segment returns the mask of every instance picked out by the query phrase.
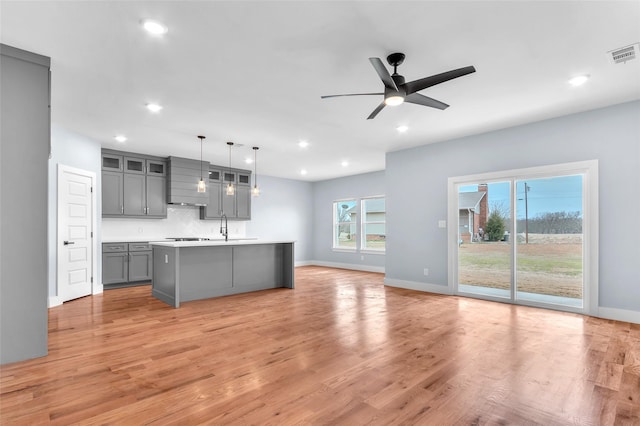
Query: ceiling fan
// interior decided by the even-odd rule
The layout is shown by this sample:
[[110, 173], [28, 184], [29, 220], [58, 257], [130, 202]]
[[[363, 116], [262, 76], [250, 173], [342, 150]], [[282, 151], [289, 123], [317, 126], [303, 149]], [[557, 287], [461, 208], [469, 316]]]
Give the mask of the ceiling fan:
[[426, 88], [463, 76], [472, 73], [476, 71], [473, 66], [469, 66], [445, 72], [409, 82], [405, 82], [405, 78], [397, 73], [397, 67], [403, 63], [405, 56], [403, 53], [392, 53], [387, 58], [387, 62], [394, 67], [394, 73], [390, 75], [380, 58], [373, 57], [368, 59], [378, 74], [384, 85], [384, 92], [380, 93], [367, 93], [347, 94], [329, 95], [321, 96], [322, 99], [335, 97], [350, 96], [384, 95], [384, 99], [366, 119], [373, 119], [386, 105], [395, 106], [405, 102], [431, 107], [443, 110], [450, 106], [449, 105], [418, 93], [417, 92]]

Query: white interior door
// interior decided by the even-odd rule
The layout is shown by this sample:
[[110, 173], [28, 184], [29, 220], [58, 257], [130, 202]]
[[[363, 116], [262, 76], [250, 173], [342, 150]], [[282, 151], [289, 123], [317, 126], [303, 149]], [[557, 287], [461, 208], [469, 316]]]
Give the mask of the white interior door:
[[92, 294], [92, 289], [94, 256], [93, 243], [94, 204], [92, 188], [95, 178], [93, 173], [60, 165], [58, 171], [58, 242], [58, 266], [58, 295], [63, 302]]

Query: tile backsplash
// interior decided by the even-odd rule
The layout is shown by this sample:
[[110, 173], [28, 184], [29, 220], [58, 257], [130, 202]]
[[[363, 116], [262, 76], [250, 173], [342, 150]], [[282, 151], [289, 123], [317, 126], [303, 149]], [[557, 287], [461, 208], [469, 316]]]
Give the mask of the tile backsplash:
[[[103, 218], [101, 225], [102, 240], [131, 239], [161, 239], [169, 237], [185, 237], [218, 238], [222, 237], [219, 232], [220, 220], [201, 220], [199, 208], [192, 206], [169, 205], [166, 219], [138, 219], [116, 218]], [[246, 221], [229, 221], [228, 224], [230, 237], [246, 237]]]

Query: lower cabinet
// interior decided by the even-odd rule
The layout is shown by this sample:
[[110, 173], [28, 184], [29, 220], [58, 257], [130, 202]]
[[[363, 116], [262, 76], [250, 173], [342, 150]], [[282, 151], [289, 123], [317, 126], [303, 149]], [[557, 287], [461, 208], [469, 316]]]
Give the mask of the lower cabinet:
[[102, 266], [102, 282], [105, 289], [131, 286], [149, 284], [152, 278], [153, 263], [152, 252], [150, 244], [146, 242], [142, 243], [131, 243], [124, 242], [120, 243], [103, 243]]

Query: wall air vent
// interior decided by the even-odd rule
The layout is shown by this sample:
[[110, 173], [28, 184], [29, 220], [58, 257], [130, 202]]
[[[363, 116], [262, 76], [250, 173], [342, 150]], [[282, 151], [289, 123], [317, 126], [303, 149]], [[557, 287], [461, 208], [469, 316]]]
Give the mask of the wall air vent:
[[640, 55], [640, 43], [634, 43], [634, 44], [624, 47], [612, 50], [608, 52], [609, 57], [612, 63], [616, 64], [621, 63], [625, 63], [630, 60], [634, 59]]

